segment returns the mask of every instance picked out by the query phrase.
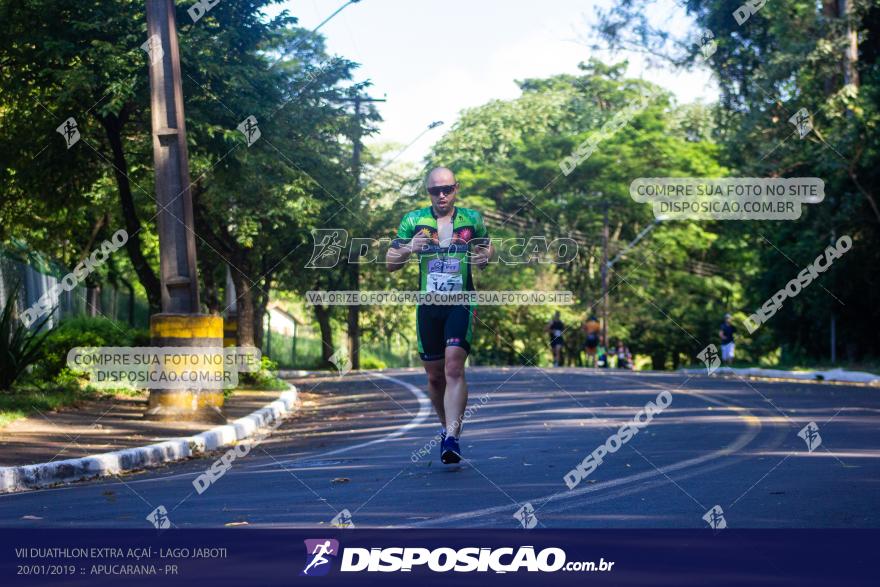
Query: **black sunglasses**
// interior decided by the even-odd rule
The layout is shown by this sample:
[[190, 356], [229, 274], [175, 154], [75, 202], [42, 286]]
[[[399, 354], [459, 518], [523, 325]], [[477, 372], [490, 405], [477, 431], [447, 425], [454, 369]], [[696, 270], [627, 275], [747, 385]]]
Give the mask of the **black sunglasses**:
[[444, 195], [448, 195], [454, 192], [458, 184], [452, 184], [454, 185], [434, 186], [427, 188], [428, 193], [432, 196], [438, 196], [442, 193]]

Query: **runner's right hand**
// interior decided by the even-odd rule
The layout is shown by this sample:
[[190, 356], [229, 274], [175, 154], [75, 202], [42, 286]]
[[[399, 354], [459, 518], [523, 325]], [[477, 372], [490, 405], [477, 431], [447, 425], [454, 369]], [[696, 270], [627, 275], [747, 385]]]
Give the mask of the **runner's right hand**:
[[418, 252], [426, 248], [430, 245], [430, 239], [426, 237], [422, 236], [416, 236], [411, 239], [410, 243], [410, 247], [413, 252]]

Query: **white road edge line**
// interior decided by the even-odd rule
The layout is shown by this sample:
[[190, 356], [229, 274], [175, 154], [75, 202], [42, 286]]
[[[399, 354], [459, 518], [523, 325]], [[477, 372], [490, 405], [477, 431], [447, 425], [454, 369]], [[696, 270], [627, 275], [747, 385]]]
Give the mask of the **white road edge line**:
[[[533, 505], [550, 501], [563, 501], [587, 494], [640, 481], [693, 466], [735, 453], [749, 444], [758, 434], [762, 427], [759, 419], [746, 409], [691, 391], [687, 395], [693, 395], [707, 402], [726, 407], [737, 412], [746, 412], [739, 416], [746, 422], [747, 428], [732, 444], [706, 455], [682, 461], [653, 470], [593, 485], [588, 485], [579, 489], [562, 491], [528, 500]], [[468, 520], [484, 516], [509, 512], [510, 505], [503, 505], [458, 513], [411, 524], [386, 526], [386, 528], [411, 528], [428, 527], [453, 521]], [[646, 385], [664, 389], [664, 386], [647, 384]]]
[[419, 402], [419, 411], [411, 420], [394, 431], [379, 438], [312, 455], [305, 455], [299, 458], [248, 466], [246, 469], [257, 469], [277, 466], [312, 460], [316, 460], [348, 452], [376, 444], [382, 443], [401, 436], [408, 431], [422, 424], [431, 414], [433, 409], [429, 398], [419, 387], [394, 377], [380, 373], [373, 372], [367, 375], [385, 379], [403, 387], [412, 393]]

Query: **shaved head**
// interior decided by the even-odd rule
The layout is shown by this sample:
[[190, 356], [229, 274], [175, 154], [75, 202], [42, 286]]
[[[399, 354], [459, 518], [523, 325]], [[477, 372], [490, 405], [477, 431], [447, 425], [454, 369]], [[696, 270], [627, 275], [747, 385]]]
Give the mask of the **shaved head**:
[[434, 167], [428, 174], [426, 180], [426, 187], [430, 187], [438, 185], [452, 185], [456, 183], [454, 172], [450, 169], [446, 167]]

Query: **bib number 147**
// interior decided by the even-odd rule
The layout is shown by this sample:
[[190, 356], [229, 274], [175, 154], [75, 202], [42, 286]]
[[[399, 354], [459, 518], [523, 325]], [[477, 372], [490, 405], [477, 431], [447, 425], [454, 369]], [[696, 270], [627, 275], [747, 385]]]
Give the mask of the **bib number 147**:
[[427, 277], [427, 291], [432, 292], [457, 292], [462, 291], [463, 284], [461, 275], [456, 275], [445, 273], [429, 273]]

